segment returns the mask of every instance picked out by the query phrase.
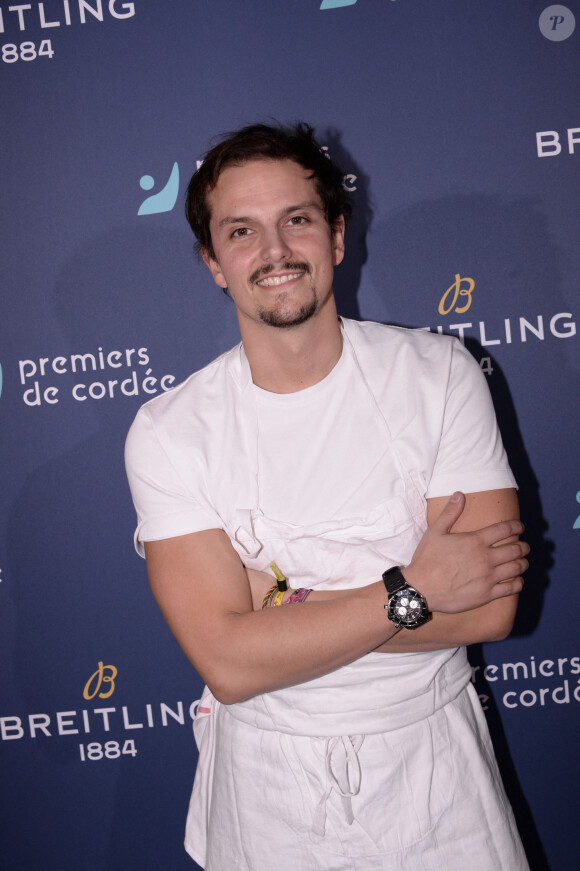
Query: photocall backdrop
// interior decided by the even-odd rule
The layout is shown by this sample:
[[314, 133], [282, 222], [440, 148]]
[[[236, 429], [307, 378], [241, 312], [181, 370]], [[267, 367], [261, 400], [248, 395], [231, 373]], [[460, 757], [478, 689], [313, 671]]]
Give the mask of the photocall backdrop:
[[123, 469], [123, 438], [140, 404], [177, 383], [238, 341], [234, 310], [195, 255], [183, 212], [184, 188], [213, 136], [253, 121], [306, 119], [329, 152], [342, 165], [355, 207], [346, 261], [337, 271], [336, 290], [341, 314], [460, 335], [486, 373], [515, 475], [533, 557], [515, 631], [507, 641], [471, 649], [474, 679], [486, 710], [506, 783], [534, 871], [569, 871], [577, 862], [580, 682], [578, 567], [580, 535], [578, 274], [580, 135], [579, 79], [580, 4], [489, 0], [171, 0], [50, 0], [15, 4], [0, 0], [2, 231], [0, 578], [0, 866], [3, 871], [108, 871], [194, 868], [182, 848], [184, 822], [196, 761], [191, 722], [203, 685], [177, 646], [149, 592], [144, 564], [132, 550], [134, 515]]

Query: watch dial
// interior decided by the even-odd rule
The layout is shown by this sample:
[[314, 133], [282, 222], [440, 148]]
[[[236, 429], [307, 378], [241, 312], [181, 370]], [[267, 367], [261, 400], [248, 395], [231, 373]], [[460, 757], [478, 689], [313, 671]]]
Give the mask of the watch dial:
[[394, 595], [391, 600], [389, 611], [397, 624], [407, 627], [413, 627], [424, 622], [425, 617], [425, 613], [422, 597], [414, 591], [406, 589]]
[[420, 614], [421, 604], [416, 597], [405, 594], [400, 598], [396, 609], [401, 618], [407, 622], [414, 620]]

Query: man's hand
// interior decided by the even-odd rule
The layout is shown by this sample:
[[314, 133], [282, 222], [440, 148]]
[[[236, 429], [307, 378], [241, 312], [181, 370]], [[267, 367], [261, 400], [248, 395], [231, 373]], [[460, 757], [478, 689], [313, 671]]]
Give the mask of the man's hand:
[[[457, 492], [448, 501], [439, 515], [428, 528], [416, 549], [410, 564], [403, 569], [405, 579], [425, 596], [431, 611], [452, 614], [467, 612], [488, 604], [495, 600], [519, 593], [523, 586], [522, 574], [528, 567], [526, 556], [530, 550], [527, 543], [518, 541], [517, 537], [523, 530], [523, 525], [516, 519], [497, 522], [484, 528], [466, 532], [450, 532], [464, 511], [467, 497]], [[265, 572], [247, 569], [254, 610], [261, 610], [264, 595], [275, 582], [275, 578]], [[356, 588], [337, 590], [313, 591], [307, 602], [323, 601], [346, 596]]]
[[[430, 528], [418, 546], [410, 568], [404, 568], [404, 574], [426, 597], [429, 605], [434, 595], [431, 584], [437, 581], [439, 595], [447, 599], [450, 612], [436, 611], [430, 621], [415, 631], [399, 632], [375, 650], [383, 653], [428, 651], [485, 641], [501, 640], [511, 632], [517, 601], [517, 594], [522, 588], [521, 574], [527, 566], [528, 544], [518, 544], [517, 537], [522, 527], [517, 520], [518, 508], [515, 490], [509, 489], [476, 493], [452, 501], [442, 497], [428, 501], [428, 517]], [[260, 609], [263, 595], [273, 582], [269, 575], [259, 572], [247, 572], [256, 609]], [[312, 591], [305, 604], [350, 596], [355, 589]], [[412, 574], [417, 565], [424, 573], [420, 580]], [[462, 560], [467, 560], [466, 573], [458, 575]], [[431, 555], [439, 560], [435, 567], [431, 566]], [[464, 607], [468, 602], [471, 610], [454, 610]], [[473, 600], [481, 602], [479, 606], [472, 606]], [[432, 576], [432, 567], [437, 573], [437, 578]], [[514, 561], [513, 553], [521, 554]], [[496, 582], [499, 576], [508, 579]], [[510, 531], [511, 536], [500, 538]], [[509, 549], [515, 544], [516, 550]]]
[[529, 552], [528, 544], [516, 538], [524, 530], [520, 520], [507, 520], [470, 532], [449, 532], [460, 518], [465, 506], [465, 495], [456, 492], [447, 503], [438, 517], [429, 527], [417, 547], [410, 563], [403, 571], [406, 580], [424, 595], [431, 611], [453, 614], [469, 611], [498, 599], [519, 593], [523, 586], [522, 574], [528, 567], [526, 556]]

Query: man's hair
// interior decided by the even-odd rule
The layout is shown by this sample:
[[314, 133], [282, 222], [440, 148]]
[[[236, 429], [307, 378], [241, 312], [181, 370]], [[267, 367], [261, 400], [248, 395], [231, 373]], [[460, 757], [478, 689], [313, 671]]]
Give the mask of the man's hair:
[[206, 154], [202, 163], [191, 179], [186, 194], [185, 209], [186, 217], [197, 240], [197, 247], [215, 258], [209, 225], [211, 216], [207, 200], [208, 193], [215, 188], [222, 170], [228, 166], [241, 166], [252, 160], [291, 160], [308, 170], [322, 202], [326, 218], [330, 226], [334, 227], [342, 214], [347, 222], [353, 209], [343, 184], [343, 173], [329, 158], [314, 138], [312, 127], [302, 122], [290, 127], [254, 124], [229, 134]]

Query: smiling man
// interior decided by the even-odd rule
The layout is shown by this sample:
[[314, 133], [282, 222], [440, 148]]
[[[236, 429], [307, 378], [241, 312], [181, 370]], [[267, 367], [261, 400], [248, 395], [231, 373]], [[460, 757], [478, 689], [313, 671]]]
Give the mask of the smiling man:
[[[344, 252], [344, 217], [340, 217], [333, 228], [329, 226], [322, 204], [305, 169], [291, 160], [251, 162], [242, 174], [236, 166], [225, 168], [208, 198], [213, 249], [213, 256], [204, 250], [203, 256], [216, 282], [223, 287], [228, 287], [241, 318], [275, 327], [295, 327], [319, 312], [332, 299], [332, 268], [341, 262]], [[295, 261], [294, 247], [304, 259]], [[247, 196], [248, 186], [252, 196]]]
[[[481, 707], [472, 686], [464, 645], [503, 638], [510, 632], [527, 562], [513, 479], [506, 460], [484, 377], [462, 344], [449, 337], [339, 319], [332, 290], [334, 268], [343, 260], [345, 228], [350, 211], [340, 172], [322, 152], [305, 124], [288, 129], [254, 125], [229, 136], [210, 151], [189, 186], [185, 210], [215, 284], [229, 293], [236, 308], [242, 343], [168, 393], [142, 407], [127, 438], [127, 468], [138, 516], [137, 548], [146, 558], [151, 588], [178, 642], [207, 685], [194, 726], [200, 754], [187, 824], [186, 849], [206, 871], [339, 871], [385, 869], [519, 871], [527, 866], [500, 780]], [[287, 575], [292, 587], [274, 585], [273, 562]]]

